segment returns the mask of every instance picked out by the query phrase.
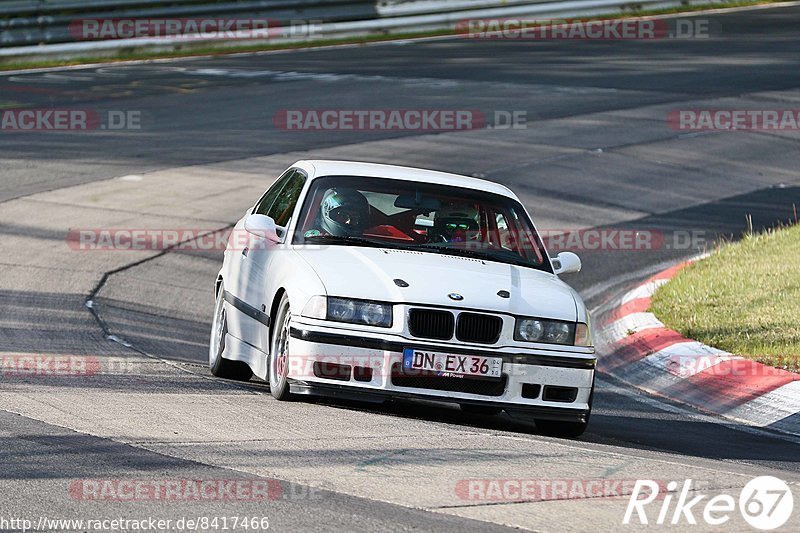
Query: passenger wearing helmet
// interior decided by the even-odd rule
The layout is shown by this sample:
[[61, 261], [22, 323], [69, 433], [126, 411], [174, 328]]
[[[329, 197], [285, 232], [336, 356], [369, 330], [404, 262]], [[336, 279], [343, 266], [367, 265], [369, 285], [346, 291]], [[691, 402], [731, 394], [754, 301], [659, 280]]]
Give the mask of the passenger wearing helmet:
[[356, 190], [339, 188], [327, 190], [320, 203], [320, 211], [317, 221], [318, 229], [313, 229], [306, 232], [304, 236], [309, 237], [321, 235], [328, 235], [344, 237], [351, 236], [361, 236], [368, 226], [370, 215], [370, 206], [365, 196]]
[[474, 206], [452, 204], [443, 208], [437, 212], [434, 219], [433, 226], [429, 232], [429, 242], [463, 242], [474, 239], [478, 236], [477, 211]]

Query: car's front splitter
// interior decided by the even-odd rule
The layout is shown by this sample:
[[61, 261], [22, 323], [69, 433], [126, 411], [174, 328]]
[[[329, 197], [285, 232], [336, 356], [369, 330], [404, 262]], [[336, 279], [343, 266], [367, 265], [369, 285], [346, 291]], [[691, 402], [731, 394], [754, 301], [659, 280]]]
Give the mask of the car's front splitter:
[[[490, 357], [503, 357], [502, 380], [482, 381], [465, 378], [455, 381], [456, 389], [447, 390], [436, 387], [441, 379], [455, 379], [434, 377], [426, 383], [411, 380], [401, 369], [404, 347], [420, 348], [420, 342], [405, 339], [358, 336], [357, 332], [343, 333], [334, 329], [296, 325], [292, 330], [289, 378], [293, 384], [292, 391], [301, 394], [317, 394], [353, 399], [379, 401], [389, 398], [419, 399], [489, 406], [529, 413], [538, 418], [571, 421], [585, 420], [590, 410], [590, 399], [593, 385], [595, 358], [590, 355], [563, 354], [491, 350], [475, 346], [433, 346], [428, 349]], [[558, 400], [548, 398], [545, 392], [548, 388], [572, 390], [574, 397]], [[342, 369], [344, 374], [327, 378], [317, 372], [320, 364]], [[356, 378], [357, 369], [369, 369], [367, 377]]]

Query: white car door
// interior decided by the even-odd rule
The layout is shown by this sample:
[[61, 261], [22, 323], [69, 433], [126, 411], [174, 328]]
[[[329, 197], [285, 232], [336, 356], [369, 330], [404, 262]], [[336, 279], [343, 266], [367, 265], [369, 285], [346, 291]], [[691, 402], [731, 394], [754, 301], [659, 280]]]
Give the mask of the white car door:
[[226, 299], [228, 314], [228, 330], [229, 334], [254, 346], [258, 346], [258, 332], [260, 323], [254, 317], [253, 309], [247, 304], [246, 295], [248, 290], [251, 265], [252, 261], [246, 261], [250, 253], [250, 243], [252, 236], [246, 232], [244, 225], [246, 218], [250, 215], [257, 212], [265, 212], [270, 207], [293, 173], [291, 169], [283, 173], [260, 198], [253, 208], [249, 209], [237, 223], [233, 230], [226, 254], [226, 277], [225, 281]]
[[[274, 242], [262, 236], [249, 234], [242, 240], [246, 244], [235, 258], [239, 263], [236, 297], [241, 299], [239, 313], [241, 339], [265, 352], [269, 351], [269, 328], [271, 305], [275, 290], [269, 275], [271, 265], [285, 257], [288, 244]], [[252, 214], [266, 215], [274, 220], [279, 238], [285, 238], [285, 232], [296, 206], [306, 180], [306, 175], [301, 171], [292, 168], [280, 178], [255, 207]]]

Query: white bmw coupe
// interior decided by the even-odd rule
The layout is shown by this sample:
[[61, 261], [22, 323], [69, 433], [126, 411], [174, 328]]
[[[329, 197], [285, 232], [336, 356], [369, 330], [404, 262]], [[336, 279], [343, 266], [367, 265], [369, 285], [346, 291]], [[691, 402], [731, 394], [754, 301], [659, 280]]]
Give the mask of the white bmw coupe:
[[563, 436], [578, 436], [586, 429], [591, 409], [596, 361], [588, 313], [579, 295], [557, 275], [580, 270], [580, 259], [569, 251], [550, 258], [526, 210], [512, 191], [501, 185], [484, 180], [433, 171], [365, 163], [315, 160], [297, 162], [279, 177], [233, 228], [216, 283], [216, 299], [208, 362], [214, 376], [246, 381], [254, 374], [269, 383], [271, 394], [280, 401], [297, 394], [329, 395], [354, 399], [419, 398], [458, 403], [464, 411], [481, 415], [524, 412], [534, 419], [540, 432]]

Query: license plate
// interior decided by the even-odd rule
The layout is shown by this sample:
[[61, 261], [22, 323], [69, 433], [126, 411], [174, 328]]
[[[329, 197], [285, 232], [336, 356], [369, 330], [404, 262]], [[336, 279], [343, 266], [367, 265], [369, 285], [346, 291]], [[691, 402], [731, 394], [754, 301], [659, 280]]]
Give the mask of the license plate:
[[405, 372], [424, 371], [433, 372], [442, 377], [472, 377], [501, 378], [502, 358], [455, 354], [406, 348], [403, 353], [403, 368]]

